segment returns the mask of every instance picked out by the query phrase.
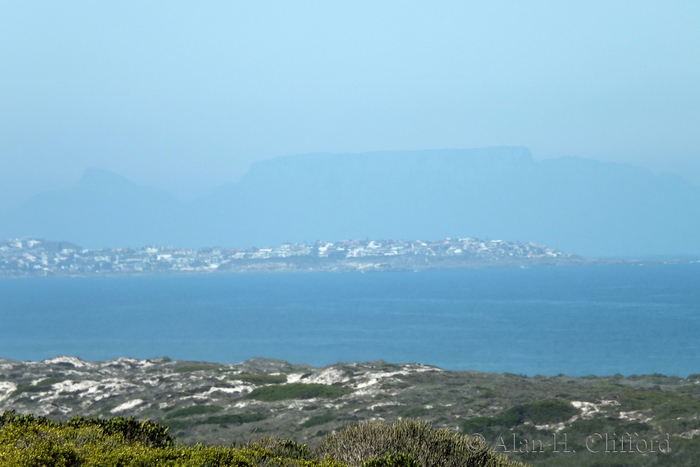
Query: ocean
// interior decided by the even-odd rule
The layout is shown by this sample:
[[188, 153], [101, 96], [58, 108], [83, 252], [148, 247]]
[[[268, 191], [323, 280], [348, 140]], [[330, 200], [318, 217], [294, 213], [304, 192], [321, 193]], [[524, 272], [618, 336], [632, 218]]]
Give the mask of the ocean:
[[700, 264], [649, 264], [513, 269], [509, 268], [410, 272], [253, 274], [243, 275], [181, 275], [113, 277], [0, 279], [0, 357], [21, 360], [39, 360], [59, 355], [77, 356], [86, 360], [105, 360], [123, 356], [142, 358], [165, 356], [176, 359], [232, 363], [259, 356], [315, 365], [382, 359], [393, 363], [418, 362], [455, 370], [472, 370], [529, 375], [596, 375], [660, 373], [684, 377], [700, 371]]

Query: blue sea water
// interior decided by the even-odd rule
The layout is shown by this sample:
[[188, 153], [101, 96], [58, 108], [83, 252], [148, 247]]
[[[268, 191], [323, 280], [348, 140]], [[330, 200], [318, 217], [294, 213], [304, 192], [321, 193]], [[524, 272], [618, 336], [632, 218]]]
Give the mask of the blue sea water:
[[259, 356], [315, 365], [381, 359], [391, 362], [419, 362], [451, 369], [534, 374], [604, 375], [661, 373], [682, 376], [700, 372], [700, 264], [657, 264], [516, 269], [455, 270], [353, 274], [326, 273], [10, 279], [0, 280], [0, 357], [22, 360], [39, 360], [58, 355], [78, 356], [88, 360], [103, 360], [124, 356], [143, 358], [166, 356], [175, 359], [235, 362]]

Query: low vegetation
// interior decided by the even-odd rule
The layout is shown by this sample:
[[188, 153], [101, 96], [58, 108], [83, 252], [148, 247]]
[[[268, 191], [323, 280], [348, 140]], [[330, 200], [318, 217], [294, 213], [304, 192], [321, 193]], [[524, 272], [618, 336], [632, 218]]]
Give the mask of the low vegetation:
[[5, 412], [0, 418], [0, 467], [68, 467], [86, 465], [98, 467], [165, 466], [175, 467], [196, 466], [219, 467], [229, 466], [246, 467], [421, 467], [454, 466], [517, 467], [525, 465], [484, 449], [475, 449], [479, 441], [441, 429], [437, 429], [425, 422], [403, 420], [390, 425], [375, 423], [352, 426], [326, 437], [316, 450], [289, 440], [268, 437], [239, 446], [188, 446], [177, 442], [169, 435], [167, 427], [153, 422], [119, 417], [105, 420], [77, 417], [63, 423], [31, 415], [18, 415], [14, 412]]
[[321, 442], [316, 450], [316, 456], [321, 459], [333, 458], [351, 467], [359, 467], [366, 466], [369, 459], [376, 459], [371, 465], [379, 466], [386, 465], [417, 466], [430, 467], [434, 466], [449, 467], [482, 466], [494, 467], [517, 466], [525, 465], [518, 462], [510, 461], [504, 456], [493, 453], [477, 439], [457, 434], [447, 429], [435, 429], [430, 423], [407, 419], [398, 421], [392, 425], [376, 422], [354, 425], [326, 436]]
[[287, 383], [287, 376], [282, 374], [278, 375], [250, 374], [240, 374], [229, 377], [233, 380], [238, 380], [249, 383], [255, 385], [278, 384]]
[[17, 396], [26, 393], [36, 393], [44, 391], [49, 389], [53, 386], [51, 385], [61, 382], [65, 380], [65, 378], [54, 377], [50, 377], [41, 380], [35, 384], [31, 384], [23, 385], [19, 386], [12, 394], [12, 396]]
[[666, 418], [673, 418], [684, 417], [700, 414], [700, 401], [691, 399], [678, 395], [663, 393], [659, 391], [646, 391], [635, 390], [625, 392], [620, 400], [621, 410], [629, 411], [652, 410], [658, 416]]
[[167, 414], [165, 418], [168, 419], [181, 418], [198, 415], [215, 413], [220, 411], [224, 409], [219, 406], [209, 405], [196, 405], [172, 411]]
[[252, 413], [228, 414], [185, 420], [167, 420], [163, 423], [170, 428], [175, 430], [202, 425], [219, 425], [223, 426], [238, 425], [265, 420], [269, 415], [254, 412]]
[[[390, 425], [403, 419], [417, 419], [464, 436], [481, 436], [492, 451], [511, 459], [539, 466], [693, 466], [700, 460], [700, 376], [628, 375], [572, 377], [566, 375], [529, 377], [507, 373], [453, 372], [418, 364], [390, 364], [381, 361], [358, 363], [339, 363], [320, 368], [261, 358], [233, 364], [175, 361], [162, 358], [147, 360], [122, 359], [117, 362], [89, 362], [69, 357], [43, 362], [20, 362], [0, 359], [0, 410], [45, 414], [50, 420], [63, 421], [75, 415], [94, 418], [120, 416], [157, 421], [183, 446], [201, 443], [208, 446], [241, 445], [259, 437], [290, 438], [308, 445], [313, 451], [333, 433], [341, 433], [346, 427], [378, 420]], [[421, 459], [398, 452], [377, 455], [371, 466], [399, 465], [412, 466]], [[617, 451], [605, 452], [605, 434], [616, 444]], [[558, 448], [565, 437], [569, 453]], [[619, 453], [622, 440], [625, 445], [624, 456]]]
[[338, 415], [331, 412], [327, 412], [316, 416], [313, 416], [301, 423], [301, 426], [305, 428], [321, 425], [336, 420], [338, 417]]
[[506, 410], [502, 414], [492, 417], [474, 417], [462, 423], [462, 431], [466, 433], [492, 433], [494, 428], [501, 429], [510, 429], [529, 422], [535, 425], [550, 425], [566, 421], [575, 415], [578, 415], [580, 411], [572, 406], [569, 402], [557, 399], [552, 399], [528, 404], [517, 405]]
[[267, 402], [271, 402], [295, 399], [306, 399], [319, 398], [334, 399], [352, 393], [352, 389], [341, 386], [318, 384], [291, 383], [282, 385], [273, 385], [258, 387], [246, 395], [246, 398]]

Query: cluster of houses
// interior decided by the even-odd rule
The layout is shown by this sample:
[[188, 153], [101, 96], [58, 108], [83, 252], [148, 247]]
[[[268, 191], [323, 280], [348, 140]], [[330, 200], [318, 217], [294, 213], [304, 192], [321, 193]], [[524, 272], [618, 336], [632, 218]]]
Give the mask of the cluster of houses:
[[347, 240], [338, 242], [290, 243], [275, 247], [239, 249], [217, 248], [187, 249], [162, 246], [147, 246], [142, 248], [84, 249], [72, 243], [47, 241], [39, 239], [26, 238], [0, 241], [0, 276], [122, 274], [186, 272], [207, 272], [224, 271], [239, 272], [275, 269], [295, 269], [302, 262], [307, 270], [326, 269], [333, 264], [363, 264], [368, 260], [375, 262], [395, 259], [428, 258], [448, 258], [485, 261], [504, 259], [517, 259], [556, 258], [569, 256], [554, 249], [531, 243], [517, 243], [498, 240], [485, 241], [473, 238], [448, 238], [434, 242], [383, 240]]

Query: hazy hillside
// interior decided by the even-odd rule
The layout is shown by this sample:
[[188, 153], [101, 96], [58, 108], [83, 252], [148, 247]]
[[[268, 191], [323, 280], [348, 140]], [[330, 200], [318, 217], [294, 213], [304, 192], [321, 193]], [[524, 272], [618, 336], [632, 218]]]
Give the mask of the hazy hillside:
[[173, 195], [155, 188], [139, 186], [121, 176], [105, 170], [89, 168], [75, 188], [62, 192], [40, 194], [32, 198], [17, 209], [0, 215], [0, 232], [6, 237], [36, 236], [51, 239], [72, 241], [84, 247], [97, 247], [141, 245], [167, 241], [173, 232], [173, 224], [183, 215], [184, 207]]
[[206, 197], [186, 206], [162, 191], [137, 186], [118, 176], [101, 171], [88, 170], [77, 188], [67, 192], [37, 196], [13, 213], [5, 213], [0, 224], [0, 237], [28, 235], [70, 240], [85, 246], [140, 246], [148, 242], [198, 247], [207, 245], [258, 246], [321, 239], [332, 241], [348, 238], [411, 238], [432, 239], [453, 236], [469, 236], [517, 241], [533, 241], [575, 254], [603, 256], [630, 256], [700, 254], [700, 189], [679, 178], [654, 175], [645, 169], [566, 156], [535, 163], [527, 149], [506, 147], [468, 150], [405, 151], [352, 154], [312, 154], [282, 157], [256, 163], [238, 183], [222, 186]]

